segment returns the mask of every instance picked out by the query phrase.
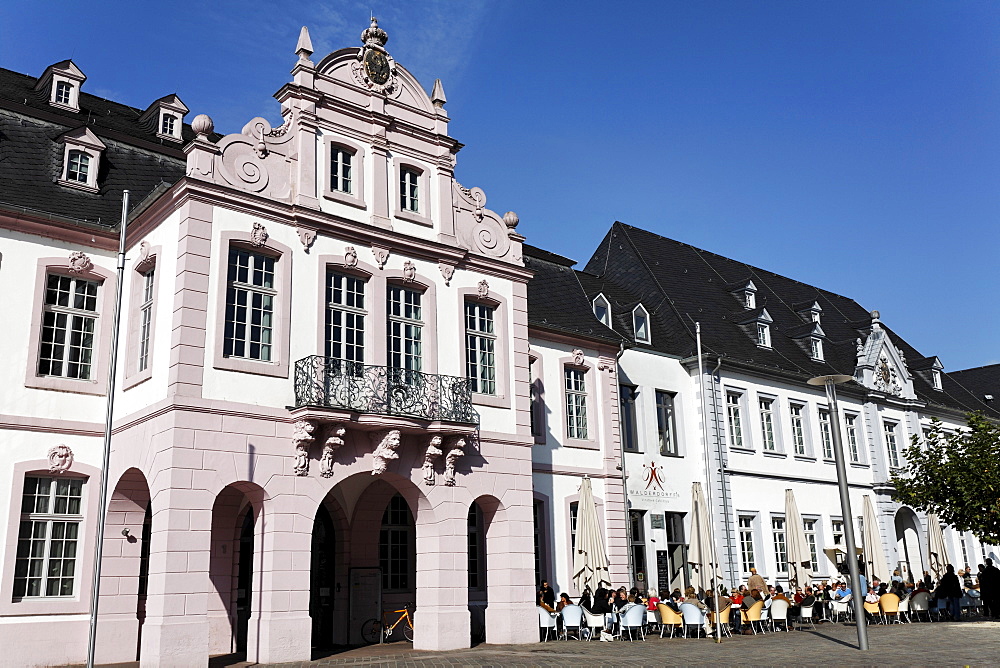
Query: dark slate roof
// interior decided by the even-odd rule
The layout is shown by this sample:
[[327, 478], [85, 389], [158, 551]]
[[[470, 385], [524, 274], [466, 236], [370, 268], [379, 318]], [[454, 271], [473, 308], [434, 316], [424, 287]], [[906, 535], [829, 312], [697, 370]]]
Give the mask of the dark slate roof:
[[[584, 281], [589, 298], [601, 292], [613, 303], [615, 329], [633, 338], [631, 311], [640, 300], [650, 314], [652, 344], [633, 344], [683, 358], [695, 355], [695, 322], [700, 322], [704, 351], [758, 371], [802, 378], [834, 373], [853, 375], [856, 363], [856, 339], [867, 334], [871, 321], [870, 312], [852, 299], [616, 221], [584, 269], [591, 278]], [[983, 406], [966, 390], [953, 381], [944, 381], [944, 391], [935, 390], [921, 374], [914, 374], [914, 388], [918, 396], [930, 404], [965, 411]], [[807, 338], [800, 338], [811, 327], [798, 312], [802, 305], [816, 301], [822, 309], [821, 326], [825, 334], [823, 362], [811, 358]], [[756, 346], [756, 324], [747, 317], [766, 309], [771, 318], [771, 349]], [[756, 310], [742, 308], [743, 292], [733, 293], [734, 286], [742, 287], [750, 279], [756, 285]], [[883, 324], [890, 339], [908, 359], [922, 359], [922, 355]]]
[[[184, 175], [185, 161], [181, 147], [195, 136], [189, 125], [182, 126], [183, 142], [167, 142], [156, 137], [155, 122], [138, 122], [144, 111], [79, 91], [79, 113], [61, 109], [49, 105], [47, 92], [34, 90], [37, 78], [0, 68], [0, 206], [7, 208], [23, 208], [115, 228], [120, 220], [122, 190], [129, 188], [133, 205], [140, 203], [161, 181], [171, 185]], [[98, 170], [99, 193], [92, 193], [60, 185], [54, 181], [61, 175], [64, 145], [57, 139], [67, 132], [85, 126], [106, 144]]]
[[534, 274], [528, 285], [527, 295], [528, 307], [528, 321], [530, 326], [554, 331], [573, 336], [582, 337], [618, 346], [623, 342], [622, 337], [598, 321], [594, 315], [589, 301], [573, 267], [575, 261], [526, 244], [523, 248], [523, 262]]
[[[991, 411], [1000, 413], [1000, 364], [995, 364], [967, 369], [948, 372], [949, 379], [957, 383], [966, 389]], [[988, 401], [985, 397], [990, 394], [994, 399]]]

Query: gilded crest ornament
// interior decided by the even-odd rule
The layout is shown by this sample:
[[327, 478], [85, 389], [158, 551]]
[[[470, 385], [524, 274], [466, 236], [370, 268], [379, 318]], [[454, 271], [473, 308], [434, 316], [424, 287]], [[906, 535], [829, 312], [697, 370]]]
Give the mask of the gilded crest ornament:
[[377, 18], [372, 17], [370, 26], [361, 33], [362, 48], [358, 52], [356, 62], [352, 63], [351, 69], [353, 77], [358, 84], [376, 93], [394, 97], [398, 96], [401, 90], [399, 83], [396, 65], [393, 59], [384, 46], [388, 39], [387, 33], [378, 26]]

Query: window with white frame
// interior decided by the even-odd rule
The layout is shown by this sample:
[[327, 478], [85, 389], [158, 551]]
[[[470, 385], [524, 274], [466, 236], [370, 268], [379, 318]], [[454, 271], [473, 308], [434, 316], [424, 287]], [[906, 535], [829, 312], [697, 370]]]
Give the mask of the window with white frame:
[[176, 130], [177, 117], [175, 115], [167, 113], [163, 113], [161, 119], [161, 134], [175, 136]]
[[274, 257], [232, 245], [229, 250], [228, 265], [223, 356], [270, 362], [272, 358], [274, 316], [277, 293], [275, 286], [275, 266], [277, 261]]
[[632, 385], [619, 385], [622, 437], [622, 447], [626, 452], [639, 452], [638, 431], [636, 409], [636, 399], [638, 395], [637, 389]]
[[567, 366], [564, 370], [567, 431], [568, 439], [588, 439], [586, 384], [585, 380], [586, 374], [584, 370]]
[[650, 332], [648, 312], [639, 304], [633, 312], [633, 323], [636, 341], [644, 343], [650, 343]]
[[838, 519], [833, 519], [831, 523], [832, 529], [832, 538], [834, 546], [843, 548], [844, 544], [844, 524], [842, 520]]
[[818, 571], [818, 556], [816, 528], [817, 520], [813, 519], [803, 519], [803, 527], [807, 544], [809, 548], [811, 561], [810, 568], [814, 573]]
[[756, 304], [755, 291], [751, 290], [746, 290], [744, 294], [744, 304], [745, 308], [750, 309], [756, 308]]
[[142, 293], [139, 308], [140, 323], [137, 370], [142, 372], [149, 367], [150, 343], [153, 323], [152, 319], [153, 311], [155, 267], [146, 271], [142, 276]]
[[324, 354], [337, 369], [338, 374], [359, 375], [362, 371], [361, 367], [365, 361], [365, 336], [367, 315], [365, 297], [367, 282], [358, 276], [328, 270], [326, 275], [325, 298], [325, 331]]
[[72, 104], [72, 98], [73, 84], [66, 81], [57, 81], [56, 84], [53, 100], [59, 104], [69, 106]]
[[577, 523], [579, 504], [578, 502], [571, 502], [569, 505], [569, 517], [571, 537], [571, 549], [575, 555], [575, 549], [577, 529]]
[[83, 479], [27, 476], [24, 480], [14, 575], [13, 599], [41, 597], [66, 597], [74, 595], [77, 560], [82, 515]]
[[88, 153], [78, 150], [70, 150], [68, 154], [68, 159], [66, 169], [66, 180], [85, 184], [89, 183], [89, 177], [91, 157]]
[[961, 548], [962, 554], [962, 563], [968, 563], [968, 553], [967, 542], [968, 538], [964, 532], [959, 536], [959, 543]]
[[804, 406], [800, 404], [790, 403], [789, 405], [793, 448], [796, 455], [806, 455], [806, 444], [804, 420], [803, 412]]
[[888, 456], [889, 466], [893, 468], [900, 468], [900, 463], [897, 440], [897, 423], [886, 420], [883, 423], [885, 442]]
[[754, 530], [754, 516], [750, 515], [740, 515], [738, 519], [740, 548], [741, 552], [741, 560], [743, 572], [749, 572], [751, 568], [755, 568], [755, 559], [754, 540], [753, 536]]
[[665, 391], [657, 390], [655, 394], [659, 448], [660, 456], [674, 456], [679, 454], [678, 445], [676, 438], [677, 433], [674, 406], [674, 394]]
[[777, 448], [774, 427], [774, 421], [773, 410], [774, 400], [766, 397], [760, 397], [758, 401], [760, 416], [762, 435], [762, 450], [774, 452]]
[[330, 158], [330, 190], [350, 194], [352, 193], [352, 171], [353, 153], [341, 146], [335, 145], [331, 145]]
[[819, 408], [818, 412], [820, 431], [822, 450], [822, 456], [827, 459], [833, 459], [834, 454], [833, 449], [831, 425], [831, 418], [830, 411], [825, 408]]
[[465, 301], [466, 343], [466, 375], [470, 382], [471, 392], [490, 395], [496, 395], [496, 334], [494, 325], [495, 308], [476, 301]]
[[38, 375], [88, 380], [94, 376], [93, 360], [98, 314], [97, 310], [99, 282], [55, 274], [48, 274], [46, 280], [38, 368]]
[[859, 448], [857, 424], [858, 416], [854, 414], [846, 413], [845, 415], [847, 442], [851, 460], [854, 464], [860, 462], [860, 452]]
[[727, 392], [727, 412], [729, 432], [730, 447], [739, 448], [745, 448], [742, 426], [742, 394], [735, 392]]
[[593, 308], [595, 316], [598, 320], [610, 328], [610, 308], [608, 302], [601, 294], [593, 300]]
[[762, 347], [771, 347], [771, 342], [769, 325], [765, 323], [757, 323], [757, 344]]
[[778, 572], [783, 573], [788, 572], [786, 535], [785, 528], [785, 519], [782, 517], [772, 517], [772, 529], [776, 567]]
[[415, 212], [420, 212], [419, 191], [419, 172], [407, 167], [402, 167], [399, 172], [400, 174], [400, 184], [399, 188], [400, 200], [400, 209], [404, 211]]
[[816, 360], [821, 361], [824, 359], [823, 350], [822, 340], [818, 338], [810, 338], [810, 345], [811, 357]]
[[931, 374], [932, 385], [933, 389], [942, 390], [942, 381], [941, 372], [936, 369], [932, 369]]
[[388, 366], [393, 369], [411, 372], [418, 372], [422, 370], [422, 331], [423, 327], [422, 312], [422, 292], [397, 285], [389, 284], [387, 288], [387, 356]]

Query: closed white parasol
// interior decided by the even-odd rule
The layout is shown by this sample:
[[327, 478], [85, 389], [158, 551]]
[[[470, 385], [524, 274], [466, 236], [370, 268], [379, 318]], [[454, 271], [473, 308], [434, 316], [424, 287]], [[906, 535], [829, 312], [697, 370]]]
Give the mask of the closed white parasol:
[[790, 583], [794, 586], [803, 587], [810, 583], [811, 574], [812, 553], [806, 538], [803, 524], [792, 489], [786, 489], [785, 500], [785, 526], [787, 546], [787, 557]]
[[711, 591], [713, 578], [712, 537], [708, 506], [701, 482], [694, 482], [692, 488], [692, 517], [688, 554], [688, 561], [692, 566], [691, 584], [697, 588], [706, 591]]
[[866, 567], [866, 576], [869, 582], [875, 577], [884, 582], [889, 582], [890, 576], [883, 548], [878, 522], [873, 503], [869, 495], [864, 495], [863, 522], [863, 538], [864, 560]]
[[589, 477], [584, 477], [579, 492], [573, 570], [573, 582], [578, 591], [582, 592], [586, 586], [590, 586], [591, 590], [595, 591], [602, 585], [610, 585], [609, 570], [609, 562], [605, 548], [605, 544], [598, 520], [597, 510]]
[[949, 558], [942, 528], [937, 515], [933, 513], [927, 513], [928, 531], [929, 572], [937, 582], [945, 573]]

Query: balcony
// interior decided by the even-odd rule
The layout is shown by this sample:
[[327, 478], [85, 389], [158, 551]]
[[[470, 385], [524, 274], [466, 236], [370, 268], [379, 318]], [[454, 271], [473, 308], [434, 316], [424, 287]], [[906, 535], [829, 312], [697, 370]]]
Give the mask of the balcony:
[[321, 356], [311, 356], [295, 362], [295, 408], [329, 408], [369, 414], [478, 425], [481, 417], [472, 406], [470, 384], [467, 378], [433, 374], [382, 366], [372, 366]]

